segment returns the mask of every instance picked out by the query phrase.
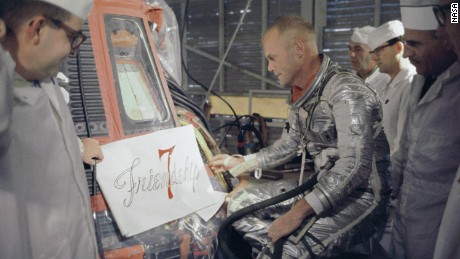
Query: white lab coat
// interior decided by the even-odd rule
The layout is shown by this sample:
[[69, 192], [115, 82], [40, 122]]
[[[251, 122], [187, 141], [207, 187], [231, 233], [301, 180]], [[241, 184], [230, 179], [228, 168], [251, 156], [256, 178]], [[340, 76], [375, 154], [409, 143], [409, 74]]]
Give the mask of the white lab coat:
[[434, 255], [434, 259], [456, 258], [460, 258], [460, 198], [460, 167], [459, 167], [449, 195], [449, 196], [442, 220], [436, 244]]
[[365, 82], [372, 86], [379, 96], [382, 96], [386, 87], [390, 80], [390, 79], [389, 75], [380, 72], [377, 66], [376, 66], [372, 72], [368, 76], [365, 80]]
[[11, 143], [7, 152], [0, 162], [0, 203], [2, 207], [0, 211], [0, 250], [1, 258], [79, 258], [83, 259], [97, 258], [97, 247], [95, 238], [94, 225], [91, 212], [88, 187], [82, 163], [76, 135], [70, 114], [57, 85], [50, 81], [41, 83], [41, 87], [31, 87], [31, 83], [16, 75], [14, 79], [14, 104], [11, 125]]
[[395, 143], [399, 143], [399, 139], [402, 131], [402, 126], [403, 122], [401, 120], [405, 117], [398, 115], [407, 113], [407, 103], [409, 99], [409, 94], [413, 76], [416, 74], [416, 68], [407, 61], [408, 65], [400, 71], [392, 81], [388, 83], [381, 95], [380, 94], [383, 110], [383, 124], [385, 132], [390, 148], [390, 153], [394, 153]]
[[393, 172], [401, 177], [402, 181], [397, 202], [393, 227], [393, 258], [432, 258], [439, 228], [447, 200], [460, 160], [460, 68], [459, 64], [455, 63], [440, 75], [422, 99], [419, 98], [425, 80], [423, 76], [416, 75], [413, 80], [410, 96], [408, 109], [398, 150], [393, 154]]
[[0, 158], [6, 150], [9, 144], [10, 140], [9, 136], [8, 129], [10, 123], [11, 115], [11, 111], [13, 104], [12, 90], [11, 83], [11, 77], [13, 73], [14, 69], [15, 63], [12, 59], [9, 54], [0, 44]]

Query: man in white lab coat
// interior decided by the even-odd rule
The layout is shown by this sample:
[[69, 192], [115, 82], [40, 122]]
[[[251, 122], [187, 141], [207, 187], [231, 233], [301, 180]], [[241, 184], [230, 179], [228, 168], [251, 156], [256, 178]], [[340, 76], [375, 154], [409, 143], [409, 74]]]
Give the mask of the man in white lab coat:
[[[9, 145], [10, 141], [9, 134], [9, 130], [8, 130], [11, 117], [12, 99], [12, 90], [10, 86], [11, 82], [11, 78], [15, 65], [15, 63], [8, 52], [0, 45], [0, 158], [5, 152]], [[0, 43], [3, 41], [6, 34], [7, 28], [3, 19], [4, 12], [7, 7], [14, 2], [10, 0], [8, 1], [2, 1], [0, 8]], [[20, 1], [16, 2], [20, 4]]]
[[389, 74], [390, 80], [383, 90], [380, 96], [383, 109], [383, 124], [388, 142], [390, 146], [390, 152], [394, 151], [394, 142], [397, 136], [397, 131], [399, 118], [399, 114], [405, 114], [403, 108], [409, 97], [409, 91], [413, 76], [416, 74], [416, 69], [410, 62], [408, 58], [403, 58], [404, 46], [402, 39], [404, 32], [404, 28], [402, 23], [397, 20], [392, 20], [380, 26], [370, 33], [369, 38], [369, 44], [370, 52], [378, 67], [381, 73]]
[[[460, 167], [458, 168], [447, 202], [440, 227], [436, 244], [434, 255], [433, 259], [454, 258], [460, 258], [460, 234], [460, 181]], [[452, 23], [450, 18], [452, 15], [452, 3], [456, 3], [458, 9], [458, 1], [448, 0], [440, 0], [438, 5], [433, 8], [436, 17], [438, 21], [438, 25], [437, 34], [440, 36], [447, 35], [449, 42], [453, 45], [454, 51], [457, 55], [457, 57], [460, 57], [460, 25], [457, 23]], [[460, 85], [457, 80], [457, 87]], [[459, 58], [458, 58], [457, 66], [460, 60]]]
[[10, 52], [16, 64], [16, 72], [13, 77], [13, 106], [10, 126], [10, 145], [0, 163], [0, 203], [3, 207], [0, 211], [0, 249], [2, 258], [97, 258], [97, 248], [87, 183], [82, 163], [78, 140], [69, 111], [57, 84], [53, 79], [68, 54], [75, 51], [85, 38], [80, 30], [92, 6], [92, 0], [71, 1], [67, 0], [45, 0], [41, 1], [31, 1], [5, 13], [5, 20], [11, 29], [2, 45]]
[[393, 227], [393, 243], [394, 247], [393, 258], [433, 258], [436, 239], [447, 199], [457, 170], [460, 157], [460, 104], [460, 92], [458, 87], [460, 80], [460, 69], [455, 61], [457, 57], [450, 49], [446, 37], [436, 35], [437, 23], [431, 7], [436, 4], [437, 0], [401, 0], [401, 11], [405, 32], [404, 38], [405, 44], [404, 56], [409, 58], [412, 64], [416, 67], [418, 75], [414, 76], [411, 88], [410, 96], [399, 147], [393, 155], [393, 174], [399, 174], [402, 179], [397, 202]]
[[382, 94], [385, 87], [390, 79], [388, 75], [380, 72], [376, 64], [375, 60], [373, 60], [371, 56], [370, 51], [368, 44], [369, 38], [370, 33], [376, 28], [368, 25], [363, 27], [354, 29], [352, 34], [348, 43], [348, 53], [353, 72], [374, 88], [380, 96]]

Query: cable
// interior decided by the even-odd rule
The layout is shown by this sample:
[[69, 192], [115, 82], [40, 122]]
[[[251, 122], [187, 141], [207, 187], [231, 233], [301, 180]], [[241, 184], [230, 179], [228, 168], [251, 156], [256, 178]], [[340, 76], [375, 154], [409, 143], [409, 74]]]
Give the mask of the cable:
[[206, 117], [203, 112], [191, 99], [174, 81], [168, 80], [167, 81], [168, 87], [170, 90], [171, 95], [175, 104], [182, 106], [190, 110], [198, 116], [208, 132], [211, 132], [211, 129]]
[[223, 128], [237, 124], [236, 123], [235, 121], [231, 121], [233, 122], [227, 123], [217, 128], [212, 131], [214, 133], [218, 131]]
[[[235, 111], [231, 105], [221, 96], [217, 93], [211, 90], [192, 76], [188, 70], [185, 63], [183, 58], [180, 59], [184, 70], [189, 78], [196, 83], [201, 87], [206, 90], [211, 92], [214, 95], [223, 101], [231, 110], [235, 118], [235, 122], [239, 123], [238, 124], [238, 128], [240, 128], [239, 119]], [[189, 0], [187, 0], [186, 3], [183, 20], [182, 19], [181, 39], [180, 37], [181, 44], [182, 46], [185, 32], [185, 27], [186, 23], [188, 20], [188, 12]], [[181, 56], [183, 57], [183, 48], [181, 48]], [[204, 100], [208, 99], [206, 97]]]
[[240, 18], [240, 19], [230, 41], [224, 54], [219, 64], [218, 68], [216, 72], [209, 88], [209, 89], [206, 94], [203, 102], [202, 107], [204, 107], [206, 99], [208, 98], [210, 92], [213, 87], [219, 73], [231, 48], [233, 44], [233, 42], [240, 28], [251, 4], [252, 0], [248, 0], [245, 8], [243, 13]]
[[[78, 74], [78, 82], [81, 98], [83, 113], [85, 119], [85, 123], [87, 131], [87, 137], [90, 138], [92, 137], [89, 114], [88, 113], [88, 109], [86, 105], [85, 93], [83, 84], [82, 65], [80, 53], [80, 49], [77, 50], [76, 58]], [[105, 259], [102, 241], [102, 235], [100, 223], [97, 217], [96, 211], [93, 211], [93, 216], [95, 223], [96, 238], [97, 244], [98, 253], [101, 259]], [[97, 183], [96, 179], [97, 175], [97, 167], [96, 162], [93, 167], [92, 174], [92, 192], [91, 196], [96, 198], [97, 192]], [[94, 199], [97, 201], [97, 198]]]
[[[222, 138], [222, 140], [219, 146], [220, 149], [222, 149], [222, 146], [226, 139], [226, 136], [232, 127], [236, 124], [238, 123], [236, 123], [235, 122], [231, 124], [225, 133]], [[238, 122], [239, 124], [239, 121]]]

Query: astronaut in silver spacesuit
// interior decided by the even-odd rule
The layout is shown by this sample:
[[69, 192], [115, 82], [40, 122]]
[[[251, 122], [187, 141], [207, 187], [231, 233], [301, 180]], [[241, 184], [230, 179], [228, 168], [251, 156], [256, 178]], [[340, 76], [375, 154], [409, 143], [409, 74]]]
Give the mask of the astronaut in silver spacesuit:
[[[259, 168], [266, 169], [285, 163], [306, 150], [314, 159], [316, 170], [324, 169], [325, 164], [332, 162], [333, 166], [327, 170], [322, 170], [317, 183], [312, 190], [301, 197], [296, 197], [248, 215], [232, 224], [256, 250], [260, 251], [258, 258], [270, 257], [274, 251], [273, 245], [278, 239], [290, 237], [283, 244], [283, 258], [310, 258], [315, 256], [333, 256], [347, 250], [356, 244], [364, 242], [383, 229], [386, 218], [390, 187], [388, 148], [384, 133], [379, 127], [381, 118], [381, 106], [375, 91], [356, 76], [332, 63], [327, 55], [319, 54], [313, 27], [298, 16], [285, 16], [278, 18], [275, 22], [264, 34], [262, 40], [264, 54], [268, 61], [268, 70], [276, 75], [282, 87], [291, 86], [291, 94], [288, 99], [289, 109], [287, 121], [288, 127], [274, 144], [255, 153], [244, 157], [219, 155], [212, 159], [210, 165], [216, 171], [242, 167], [246, 172]], [[296, 183], [282, 180], [261, 185], [252, 185], [240, 189], [233, 194], [228, 204], [229, 214], [255, 203], [279, 194], [295, 187]]]

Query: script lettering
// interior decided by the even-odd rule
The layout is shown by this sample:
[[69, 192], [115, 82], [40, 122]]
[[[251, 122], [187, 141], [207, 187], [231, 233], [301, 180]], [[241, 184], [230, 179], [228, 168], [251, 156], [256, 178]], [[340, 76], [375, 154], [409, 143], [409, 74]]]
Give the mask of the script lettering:
[[[193, 162], [187, 155], [181, 163], [177, 164], [178, 161], [172, 161], [168, 157], [168, 166], [167, 171], [156, 171], [152, 168], [148, 169], [141, 169], [141, 158], [135, 158], [129, 167], [121, 172], [116, 178], [114, 182], [114, 187], [120, 191], [124, 191], [128, 193], [128, 197], [123, 200], [123, 205], [126, 207], [130, 207], [133, 203], [137, 194], [139, 193], [152, 192], [159, 190], [163, 190], [167, 188], [168, 197], [170, 200], [173, 196], [171, 187], [175, 185], [192, 185], [192, 192], [195, 193], [195, 185], [200, 176], [201, 167]], [[163, 154], [169, 153], [169, 157], [172, 152], [172, 149], [166, 149], [160, 155], [160, 159]]]
[[135, 186], [134, 182], [133, 169], [139, 165], [140, 164], [140, 160], [141, 159], [137, 158], [132, 162], [131, 167], [130, 167], [122, 172], [116, 179], [114, 184], [115, 188], [119, 189], [123, 189], [126, 184], [126, 180], [121, 183], [120, 183], [122, 178], [125, 174], [129, 173], [129, 187], [128, 191], [130, 194], [128, 202], [126, 199], [122, 202], [126, 207], [130, 206], [133, 200]]

